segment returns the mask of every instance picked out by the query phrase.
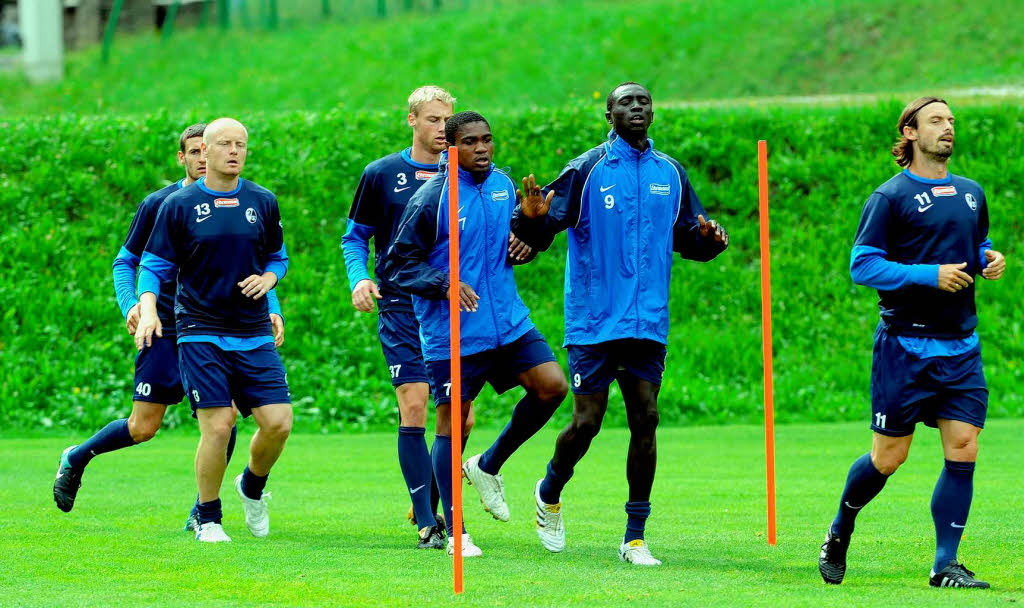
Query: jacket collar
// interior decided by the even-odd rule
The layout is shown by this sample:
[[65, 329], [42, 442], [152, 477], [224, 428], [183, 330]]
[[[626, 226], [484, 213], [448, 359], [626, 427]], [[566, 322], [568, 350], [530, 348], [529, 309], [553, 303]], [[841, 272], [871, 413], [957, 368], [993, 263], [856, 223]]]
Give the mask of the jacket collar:
[[604, 145], [606, 154], [609, 161], [624, 159], [638, 162], [646, 158], [653, 156], [654, 147], [654, 143], [652, 139], [648, 138], [648, 147], [644, 152], [640, 152], [631, 146], [624, 140], [617, 135], [613, 129], [609, 131], [608, 140]]

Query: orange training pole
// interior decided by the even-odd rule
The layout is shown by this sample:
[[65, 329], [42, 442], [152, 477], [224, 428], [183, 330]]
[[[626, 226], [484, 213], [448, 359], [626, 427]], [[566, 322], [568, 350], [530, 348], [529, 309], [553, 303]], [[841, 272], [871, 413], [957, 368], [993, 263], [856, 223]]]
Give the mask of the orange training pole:
[[453, 499], [453, 512], [452, 516], [454, 541], [453, 579], [454, 592], [460, 595], [463, 591], [462, 523], [462, 476], [461, 373], [460, 325], [459, 224], [458, 183], [458, 147], [452, 146], [448, 148], [449, 212], [449, 254], [450, 276], [449, 301], [451, 346], [450, 398], [452, 454], [451, 467]]
[[772, 342], [770, 261], [769, 244], [768, 172], [767, 157], [767, 145], [765, 140], [759, 140], [758, 145], [760, 240], [761, 256], [762, 320], [763, 336], [765, 433], [766, 464], [767, 478], [767, 501], [768, 541], [769, 545], [777, 545], [776, 526], [774, 420]]

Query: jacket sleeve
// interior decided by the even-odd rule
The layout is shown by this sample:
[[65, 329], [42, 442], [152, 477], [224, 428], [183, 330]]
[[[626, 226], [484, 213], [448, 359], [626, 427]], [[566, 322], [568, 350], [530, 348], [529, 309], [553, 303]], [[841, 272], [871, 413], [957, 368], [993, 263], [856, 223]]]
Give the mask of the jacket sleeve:
[[446, 299], [449, 286], [448, 272], [434, 268], [428, 263], [429, 256], [438, 241], [438, 221], [439, 201], [438, 188], [428, 188], [426, 184], [412, 197], [403, 214], [394, 238], [385, 258], [384, 274], [403, 291], [428, 299]]
[[698, 216], [702, 214], [707, 222], [711, 219], [703, 207], [685, 171], [680, 165], [674, 164], [680, 180], [680, 197], [679, 208], [673, 230], [673, 250], [677, 252], [685, 259], [705, 262], [713, 259], [726, 249], [726, 244], [714, 240], [713, 236], [702, 237], [699, 230], [700, 226]]
[[547, 250], [558, 233], [577, 223], [580, 216], [583, 190], [583, 164], [574, 161], [565, 167], [560, 175], [553, 182], [542, 189], [542, 196], [546, 196], [551, 190], [555, 192], [547, 215], [535, 218], [528, 218], [521, 214], [520, 204], [514, 208], [511, 221], [511, 229], [514, 234], [534, 249], [529, 259], [518, 264], [526, 263], [534, 258], [538, 252]]

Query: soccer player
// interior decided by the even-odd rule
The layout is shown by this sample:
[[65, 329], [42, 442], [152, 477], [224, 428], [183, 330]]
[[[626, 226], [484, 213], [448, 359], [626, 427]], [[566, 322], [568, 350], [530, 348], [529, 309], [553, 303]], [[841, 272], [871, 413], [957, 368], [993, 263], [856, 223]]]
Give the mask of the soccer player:
[[[154, 341], [154, 345], [137, 355], [132, 410], [130, 417], [111, 422], [85, 442], [65, 449], [61, 456], [53, 489], [55, 503], [62, 511], [69, 512], [73, 507], [85, 468], [94, 456], [145, 442], [152, 438], [159, 430], [168, 405], [179, 403], [184, 395], [178, 368], [177, 347], [173, 330], [174, 282], [161, 286], [162, 296], [158, 304], [158, 316], [168, 329], [165, 338]], [[139, 316], [139, 309], [135, 286], [138, 263], [151, 231], [158, 208], [167, 196], [193, 183], [205, 174], [206, 164], [200, 149], [205, 124], [199, 123], [187, 127], [179, 137], [178, 163], [186, 169], [184, 178], [147, 196], [138, 207], [123, 245], [113, 264], [114, 283], [119, 306], [125, 319], [128, 333], [134, 335]], [[275, 294], [271, 301], [272, 320], [276, 336], [283, 340], [283, 321]], [[233, 427], [225, 458], [230, 461], [235, 437]]]
[[985, 193], [975, 181], [949, 173], [948, 162], [954, 147], [954, 116], [944, 99], [923, 96], [905, 107], [896, 126], [900, 138], [891, 150], [898, 165], [905, 168], [874, 191], [864, 205], [851, 256], [852, 281], [878, 290], [881, 319], [875, 333], [871, 382], [873, 439], [871, 450], [852, 463], [839, 503], [838, 513], [828, 530], [819, 556], [819, 569], [825, 583], [840, 584], [844, 577], [850, 540], [857, 514], [876, 496], [907, 457], [917, 422], [939, 429], [945, 460], [930, 503], [936, 534], [936, 553], [929, 581], [931, 586], [989, 588], [989, 584], [978, 579], [956, 557], [970, 508], [979, 435], [986, 419], [988, 396], [976, 329], [975, 275], [998, 281], [1005, 269], [1005, 259], [988, 238], [989, 220]]
[[[407, 122], [413, 131], [412, 146], [372, 162], [364, 170], [352, 204], [342, 244], [354, 308], [369, 313], [378, 307], [378, 335], [399, 404], [398, 459], [412, 502], [412, 520], [418, 527], [418, 548], [444, 549], [444, 528], [435, 518], [437, 504], [430, 457], [425, 439], [426, 407], [429, 395], [429, 379], [421, 351], [418, 322], [413, 311], [411, 296], [389, 281], [383, 271], [385, 254], [395, 235], [399, 221], [410, 199], [438, 170], [438, 158], [446, 146], [445, 124], [452, 114], [455, 97], [437, 85], [416, 88], [409, 96]], [[375, 247], [375, 282], [366, 271], [371, 237]], [[463, 432], [464, 443], [472, 425], [470, 420]]]
[[560, 495], [601, 425], [608, 403], [608, 386], [616, 379], [623, 394], [631, 436], [626, 466], [629, 491], [626, 531], [618, 552], [621, 560], [644, 566], [660, 566], [645, 543], [644, 534], [656, 464], [656, 428], [659, 420], [657, 399], [664, 370], [669, 323], [668, 302], [673, 250], [689, 260], [710, 261], [728, 246], [728, 234], [706, 214], [680, 162], [656, 150], [647, 134], [653, 120], [652, 97], [645, 87], [629, 81], [614, 88], [606, 99], [606, 119], [612, 128], [608, 140], [571, 161], [553, 183], [541, 190], [532, 177], [523, 181], [524, 196], [513, 221], [513, 233], [535, 249], [546, 250], [557, 232], [568, 229], [568, 256], [565, 277], [565, 345], [568, 350], [574, 405], [573, 421], [560, 433], [545, 476], [535, 487], [537, 532], [545, 549], [559, 553], [566, 546]]
[[195, 461], [199, 493], [197, 541], [222, 542], [231, 540], [222, 529], [219, 493], [226, 466], [224, 454], [236, 416], [232, 401], [244, 418], [252, 414], [259, 428], [251, 441], [249, 463], [233, 483], [245, 510], [247, 528], [255, 537], [264, 537], [269, 533], [268, 495], [263, 492], [272, 466], [279, 458], [291, 429], [292, 411], [284, 369], [274, 343], [265, 295], [285, 276], [288, 265], [277, 198], [270, 191], [240, 177], [246, 159], [248, 135], [244, 126], [234, 119], [222, 118], [211, 122], [203, 135], [202, 150], [207, 159], [207, 175], [190, 186], [168, 196], [158, 212], [150, 238], [142, 255], [139, 287], [141, 312], [135, 339], [138, 350], [151, 346], [163, 329], [156, 309], [162, 285], [177, 276], [176, 320], [182, 380], [202, 433]]
[[[460, 286], [461, 318], [462, 414], [464, 424], [472, 402], [487, 381], [500, 393], [520, 384], [527, 391], [494, 444], [482, 455], [476, 455], [467, 462], [464, 472], [480, 493], [485, 506], [497, 520], [509, 520], [500, 468], [513, 452], [546, 423], [567, 394], [566, 378], [541, 334], [536, 330], [518, 293], [513, 272], [514, 259], [509, 250], [511, 216], [515, 200], [515, 184], [492, 163], [493, 139], [488, 121], [477, 112], [461, 112], [451, 117], [445, 126], [446, 140], [459, 149], [458, 167], [460, 218]], [[431, 454], [446, 518], [449, 554], [455, 553], [452, 533], [450, 347], [448, 296], [448, 177], [445, 168], [416, 192], [406, 208], [385, 263], [385, 276], [402, 290], [411, 293], [437, 413], [435, 442]], [[482, 555], [463, 527], [463, 557]]]

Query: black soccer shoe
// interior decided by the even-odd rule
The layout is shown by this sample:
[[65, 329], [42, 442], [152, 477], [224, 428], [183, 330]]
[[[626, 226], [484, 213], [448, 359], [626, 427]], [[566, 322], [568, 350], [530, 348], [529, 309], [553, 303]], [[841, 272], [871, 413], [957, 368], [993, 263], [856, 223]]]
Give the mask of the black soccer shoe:
[[417, 549], [446, 549], [445, 536], [445, 527], [438, 525], [429, 528], [425, 528], [420, 534], [419, 541], [417, 545]]
[[987, 589], [990, 588], [990, 583], [975, 579], [975, 573], [969, 570], [962, 564], [954, 560], [948, 563], [942, 570], [932, 575], [929, 580], [929, 586], [936, 587], [971, 588]]
[[819, 558], [819, 571], [825, 583], [839, 585], [845, 576], [846, 566], [846, 558], [849, 545], [849, 539], [844, 540], [834, 535], [830, 527], [827, 533], [825, 541], [821, 546], [821, 550]]
[[70, 512], [73, 508], [77, 493], [81, 485], [83, 470], [77, 470], [71, 467], [67, 459], [67, 454], [77, 446], [72, 446], [65, 449], [61, 455], [53, 487], [53, 496], [58, 508], [65, 512]]
[[[406, 516], [406, 517], [410, 524], [418, 527], [418, 523], [415, 516], [414, 510], [411, 506]], [[438, 525], [440, 525], [442, 529], [446, 529], [446, 523], [444, 517], [439, 514], [435, 512], [435, 519]]]

